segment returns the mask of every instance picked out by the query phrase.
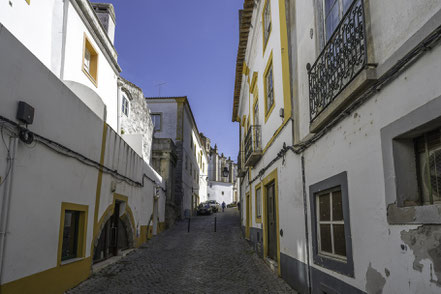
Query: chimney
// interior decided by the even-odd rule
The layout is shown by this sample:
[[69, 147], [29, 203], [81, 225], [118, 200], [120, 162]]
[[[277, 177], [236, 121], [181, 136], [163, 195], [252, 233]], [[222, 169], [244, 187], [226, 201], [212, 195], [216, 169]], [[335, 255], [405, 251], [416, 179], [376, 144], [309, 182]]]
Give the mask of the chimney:
[[99, 20], [103, 26], [108, 36], [112, 43], [113, 44], [114, 44], [115, 34], [115, 27], [116, 25], [114, 8], [112, 4], [106, 3], [91, 3], [94, 10]]

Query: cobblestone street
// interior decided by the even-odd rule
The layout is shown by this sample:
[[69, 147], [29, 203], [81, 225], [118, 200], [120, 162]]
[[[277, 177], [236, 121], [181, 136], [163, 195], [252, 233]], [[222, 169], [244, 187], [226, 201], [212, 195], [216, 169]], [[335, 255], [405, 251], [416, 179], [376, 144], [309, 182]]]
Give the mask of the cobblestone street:
[[187, 234], [187, 222], [181, 222], [148, 242], [146, 245], [134, 251], [119, 261], [103, 269], [68, 293], [295, 293], [284, 281], [276, 276], [252, 250], [242, 236], [240, 230], [238, 209], [231, 208], [217, 214], [217, 232], [214, 232], [214, 214], [210, 216], [199, 216], [191, 219], [191, 231]]

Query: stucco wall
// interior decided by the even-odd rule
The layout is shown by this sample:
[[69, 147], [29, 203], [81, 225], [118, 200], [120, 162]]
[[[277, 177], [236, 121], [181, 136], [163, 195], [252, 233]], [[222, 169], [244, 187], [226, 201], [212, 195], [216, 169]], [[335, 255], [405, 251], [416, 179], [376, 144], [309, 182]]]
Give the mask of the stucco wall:
[[[14, 173], [9, 175], [12, 181], [12, 190], [9, 214], [9, 222], [4, 261], [3, 284], [12, 281], [50, 269], [56, 268], [60, 226], [61, 202], [88, 205], [87, 219], [86, 258], [91, 256], [92, 235], [94, 222], [95, 201], [97, 193], [98, 169], [73, 158], [65, 156], [37, 142], [27, 145], [19, 141], [15, 161]], [[28, 127], [32, 132], [48, 138], [69, 148], [96, 162], [100, 161], [104, 123], [77, 97], [30, 52], [0, 24], [0, 77], [0, 92], [1, 100], [0, 115], [14, 121], [18, 101], [25, 101], [35, 108], [35, 116], [33, 124]], [[147, 225], [152, 209], [154, 184], [145, 178], [143, 187], [126, 183], [104, 172], [100, 193], [99, 219], [112, 202], [114, 192], [128, 197], [128, 204], [133, 213], [135, 224], [135, 238], [140, 237], [138, 229]], [[105, 143], [104, 165], [138, 182], [143, 182], [142, 177], [144, 173], [163, 187], [161, 177], [138, 156], [112, 129], [107, 128], [107, 139]], [[5, 163], [6, 154], [5, 149], [1, 147], [0, 173], [3, 178], [7, 169]], [[164, 194], [161, 189], [159, 220], [164, 221]], [[2, 184], [0, 191], [3, 199], [6, 193]], [[111, 190], [114, 181], [118, 182], [115, 191]]]

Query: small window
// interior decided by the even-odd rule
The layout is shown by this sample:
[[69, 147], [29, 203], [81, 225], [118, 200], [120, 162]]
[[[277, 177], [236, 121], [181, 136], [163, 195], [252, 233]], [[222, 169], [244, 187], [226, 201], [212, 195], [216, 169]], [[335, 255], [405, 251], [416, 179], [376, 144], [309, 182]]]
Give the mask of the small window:
[[224, 195], [224, 191], [222, 191], [222, 195]]
[[312, 251], [314, 264], [340, 273], [352, 277], [354, 276], [354, 271], [352, 251], [352, 242], [350, 224], [347, 176], [346, 171], [336, 175], [310, 186], [309, 191], [311, 210]]
[[322, 254], [337, 258], [346, 259], [346, 242], [344, 230], [344, 225], [341, 188], [339, 187], [334, 189], [317, 194], [316, 198], [317, 212], [317, 228], [319, 253]]
[[97, 86], [97, 82], [98, 62], [98, 56], [97, 52], [94, 48], [91, 43], [85, 35], [84, 38], [83, 59], [82, 71], [85, 73], [95, 86]]
[[274, 104], [274, 97], [273, 78], [273, 72], [272, 63], [271, 63], [268, 68], [265, 77], [265, 104], [265, 113], [268, 114]]
[[59, 238], [58, 263], [61, 266], [63, 261], [84, 257], [85, 255], [86, 238], [87, 216], [88, 207], [85, 205], [81, 205], [63, 202], [61, 206], [61, 211], [60, 234]]
[[79, 222], [80, 212], [76, 211], [66, 210], [65, 213], [63, 233], [62, 255], [61, 258], [62, 261], [78, 257], [78, 244]]
[[263, 33], [264, 51], [271, 32], [272, 25], [271, 24], [271, 5], [270, 7], [271, 0], [266, 0], [264, 5], [263, 18]]
[[256, 199], [255, 198], [256, 204], [256, 217], [257, 219], [261, 219], [262, 213], [262, 202], [261, 189], [260, 187], [256, 189], [255, 193]]
[[422, 205], [423, 204], [428, 205], [441, 203], [441, 128], [429, 132], [415, 139], [415, 148], [417, 164], [417, 174], [419, 190]]
[[128, 117], [129, 116], [129, 112], [130, 104], [129, 100], [126, 95], [123, 95], [122, 104], [122, 113], [126, 116]]
[[162, 116], [161, 114], [153, 113], [155, 114], [151, 114], [152, 121], [154, 126], [154, 131], [161, 131], [162, 125]]

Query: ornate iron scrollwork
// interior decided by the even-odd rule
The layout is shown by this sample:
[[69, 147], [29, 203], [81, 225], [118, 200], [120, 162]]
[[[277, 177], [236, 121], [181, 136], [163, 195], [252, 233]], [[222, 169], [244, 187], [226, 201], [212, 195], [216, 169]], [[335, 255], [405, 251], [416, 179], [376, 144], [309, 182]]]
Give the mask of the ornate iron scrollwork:
[[310, 118], [311, 122], [320, 114], [366, 65], [367, 61], [366, 39], [363, 0], [355, 0], [344, 16], [316, 61], [309, 71]]

